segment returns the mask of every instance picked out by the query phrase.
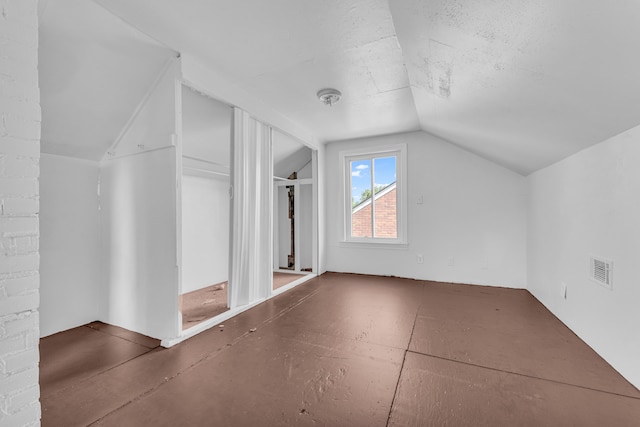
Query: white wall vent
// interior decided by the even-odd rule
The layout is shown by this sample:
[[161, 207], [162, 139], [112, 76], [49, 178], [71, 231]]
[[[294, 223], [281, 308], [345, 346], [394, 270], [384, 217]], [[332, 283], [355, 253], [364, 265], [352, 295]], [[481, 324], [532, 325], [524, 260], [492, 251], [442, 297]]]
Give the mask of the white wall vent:
[[590, 257], [590, 278], [597, 283], [609, 289], [613, 288], [612, 287], [612, 277], [613, 261], [597, 257]]

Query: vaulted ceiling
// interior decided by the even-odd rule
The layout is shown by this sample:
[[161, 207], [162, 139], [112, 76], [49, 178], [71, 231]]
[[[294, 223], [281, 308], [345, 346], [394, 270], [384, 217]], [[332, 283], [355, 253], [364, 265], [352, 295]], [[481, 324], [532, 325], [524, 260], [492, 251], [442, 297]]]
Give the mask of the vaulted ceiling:
[[[65, 144], [60, 123], [75, 126], [55, 108], [68, 105], [76, 96], [94, 105], [102, 90], [109, 92], [107, 99], [114, 96], [111, 90], [84, 87], [82, 75], [89, 58], [123, 51], [114, 73], [124, 68], [130, 73], [120, 79], [131, 84], [117, 94], [128, 104], [122, 110], [135, 108], [135, 102], [127, 101], [147, 88], [137, 74], [153, 73], [173, 51], [190, 54], [283, 115], [305, 127], [322, 142], [423, 129], [524, 175], [640, 124], [640, 59], [636, 53], [640, 44], [640, 2], [588, 0], [254, 0], [232, 1], [192, 0], [41, 0], [41, 50], [43, 105], [43, 145]], [[113, 26], [130, 35], [136, 43], [131, 45], [94, 34], [89, 14], [80, 3], [91, 3], [109, 12], [97, 28]], [[319, 103], [315, 92], [325, 87], [335, 87], [344, 93], [342, 101], [330, 108]], [[117, 127], [102, 123], [96, 128], [106, 145]], [[88, 138], [88, 129], [67, 132], [76, 140]], [[111, 67], [110, 61], [98, 61], [93, 67]], [[96, 36], [99, 53], [87, 44]], [[73, 45], [73, 49], [62, 48], [63, 42]]]

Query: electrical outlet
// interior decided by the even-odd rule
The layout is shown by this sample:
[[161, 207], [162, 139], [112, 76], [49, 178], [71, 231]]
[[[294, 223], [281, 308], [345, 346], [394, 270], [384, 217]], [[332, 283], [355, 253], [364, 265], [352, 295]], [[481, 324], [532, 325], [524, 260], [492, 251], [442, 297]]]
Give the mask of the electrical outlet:
[[424, 262], [424, 258], [422, 254], [418, 254], [416, 255], [417, 263], [419, 264], [423, 264]]
[[418, 195], [416, 199], [416, 203], [419, 204], [423, 204], [424, 202], [423, 196], [422, 195]]
[[455, 260], [453, 256], [451, 257], [449, 257], [447, 263], [449, 267], [453, 267], [455, 263]]

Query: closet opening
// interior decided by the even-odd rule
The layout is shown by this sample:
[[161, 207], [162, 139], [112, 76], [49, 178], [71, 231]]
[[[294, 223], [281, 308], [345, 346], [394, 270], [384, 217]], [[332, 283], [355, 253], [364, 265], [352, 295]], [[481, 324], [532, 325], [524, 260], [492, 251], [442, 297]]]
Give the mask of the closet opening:
[[[317, 157], [314, 151], [299, 140], [267, 124], [262, 123], [240, 108], [227, 105], [193, 89], [186, 82], [180, 82], [176, 88], [179, 97], [176, 105], [178, 129], [176, 141], [177, 170], [177, 226], [179, 301], [176, 308], [179, 314], [180, 336], [166, 344], [170, 346], [216, 325], [271, 297], [286, 291], [316, 276], [317, 266], [317, 194], [315, 180]], [[284, 262], [279, 262], [284, 251]], [[280, 232], [287, 234], [280, 239]], [[253, 182], [260, 177], [261, 183]]]
[[181, 263], [180, 309], [182, 332], [229, 310], [228, 283], [229, 273], [230, 199], [229, 195], [230, 177], [232, 108], [186, 86], [181, 84], [182, 137], [181, 152], [181, 218], [179, 222], [181, 229], [180, 245]]
[[313, 228], [313, 221], [315, 205], [313, 197], [313, 151], [298, 140], [277, 130], [273, 131], [274, 197], [274, 223], [273, 292], [279, 293], [307, 280], [314, 273]]

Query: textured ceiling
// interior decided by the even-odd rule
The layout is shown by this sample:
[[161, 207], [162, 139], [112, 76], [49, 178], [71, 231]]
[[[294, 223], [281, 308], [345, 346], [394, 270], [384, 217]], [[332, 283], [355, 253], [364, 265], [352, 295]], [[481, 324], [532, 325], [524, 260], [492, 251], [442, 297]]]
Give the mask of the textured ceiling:
[[594, 0], [504, 0], [478, 1], [442, 0], [391, 0], [390, 5], [405, 60], [422, 129], [524, 174], [534, 171], [639, 124], [640, 90], [640, 59], [634, 54], [640, 43], [640, 2], [632, 1], [605, 2]]
[[[605, 2], [598, 0], [392, 0], [249, 0], [229, 2], [206, 0], [94, 0], [121, 20], [106, 17], [101, 25], [123, 27], [125, 22], [169, 49], [144, 42], [161, 64], [161, 52], [176, 51], [189, 54], [305, 128], [321, 142], [422, 129], [525, 175], [639, 124], [640, 88], [640, 60], [636, 54], [640, 33], [640, 1]], [[84, 9], [89, 1], [48, 0], [49, 10], [55, 3], [62, 23], [54, 34], [44, 21], [43, 49], [63, 49], [60, 43], [74, 46], [62, 53], [87, 66], [97, 52], [88, 45], [91, 33]], [[88, 89], [81, 85], [83, 69], [44, 58], [42, 80], [45, 90], [60, 78], [77, 91]], [[43, 101], [43, 144], [64, 143], [44, 114], [53, 105], [65, 105], [74, 100], [70, 91], [65, 98]], [[335, 87], [343, 92], [343, 101], [330, 108], [321, 105], [314, 95], [323, 87]], [[153, 61], [132, 53], [127, 59], [134, 71], [151, 70]], [[98, 50], [121, 49], [128, 53], [128, 46], [111, 46], [109, 40], [98, 39]], [[105, 145], [112, 132], [104, 124]], [[87, 43], [75, 44], [78, 37], [87, 39]], [[72, 139], [86, 138], [85, 131]]]
[[[97, 0], [103, 5], [144, 32], [177, 50], [194, 56], [281, 113], [308, 129], [321, 141], [373, 135], [420, 129], [402, 55], [387, 2], [383, 0], [332, 1], [307, 1], [287, 0], [227, 2], [198, 0], [176, 2], [172, 0]], [[335, 87], [343, 92], [343, 100], [332, 108], [325, 108], [316, 98], [317, 91], [326, 87]]]

